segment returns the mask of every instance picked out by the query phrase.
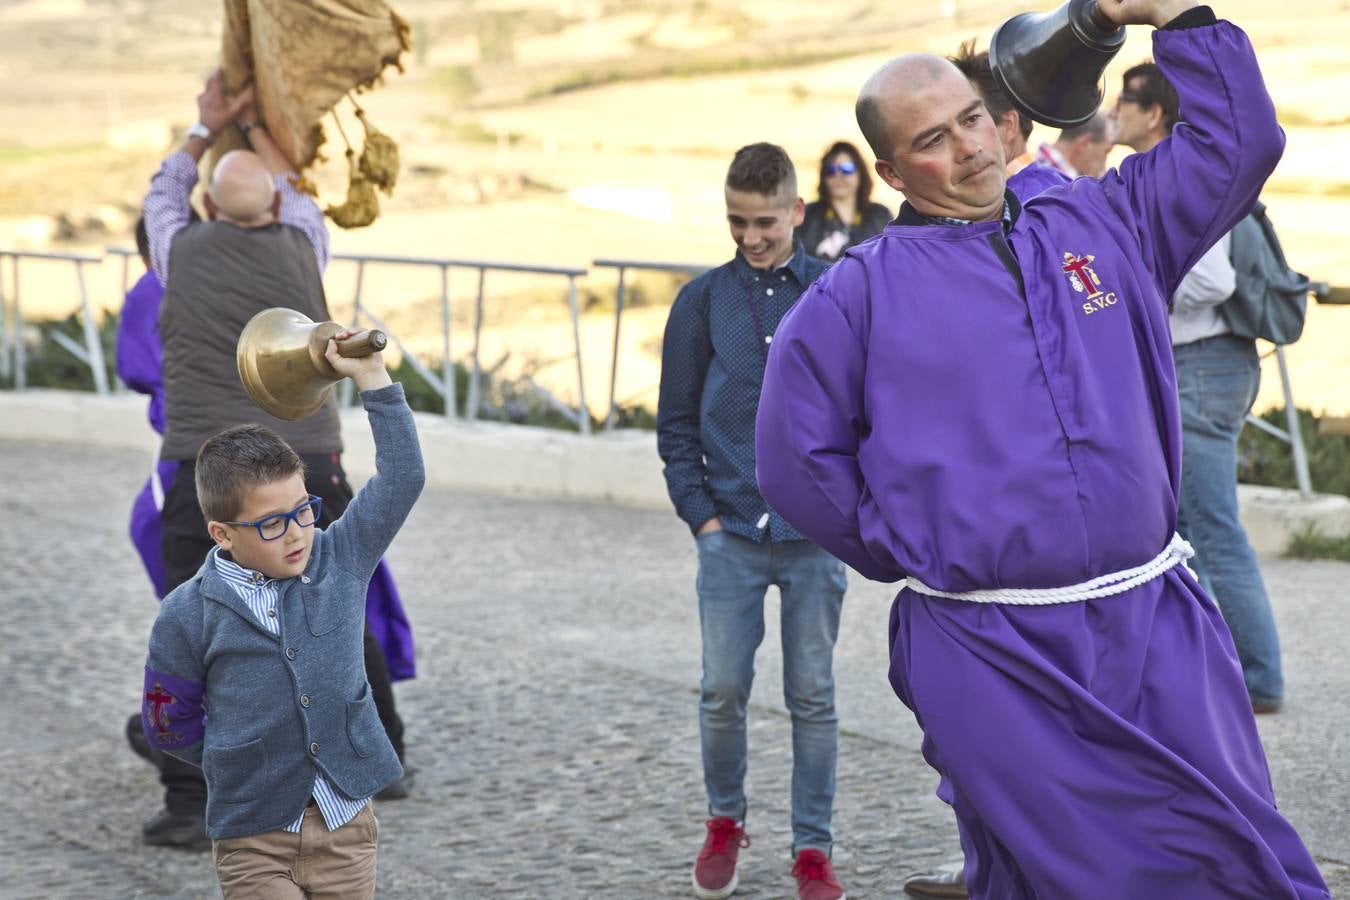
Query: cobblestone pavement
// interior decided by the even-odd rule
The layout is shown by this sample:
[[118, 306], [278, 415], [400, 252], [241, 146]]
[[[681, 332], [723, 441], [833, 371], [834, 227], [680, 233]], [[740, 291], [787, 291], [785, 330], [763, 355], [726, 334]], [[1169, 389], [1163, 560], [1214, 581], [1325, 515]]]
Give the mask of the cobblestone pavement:
[[[413, 799], [381, 805], [380, 897], [672, 898], [689, 896], [689, 867], [700, 842], [704, 812], [696, 724], [698, 658], [692, 541], [672, 514], [607, 505], [505, 497], [429, 488], [390, 555], [416, 629], [420, 677], [397, 688], [417, 783]], [[0, 467], [6, 488], [0, 503], [0, 661], [10, 687], [0, 708], [0, 861], [0, 898], [218, 897], [208, 856], [142, 847], [138, 824], [157, 809], [160, 789], [151, 769], [127, 750], [121, 731], [137, 704], [144, 645], [156, 606], [124, 531], [126, 511], [149, 462], [134, 452], [0, 441]], [[841, 721], [835, 861], [851, 898], [895, 897], [909, 873], [959, 856], [951, 816], [932, 795], [936, 779], [918, 754], [918, 730], [885, 681], [885, 618], [891, 590], [854, 579], [837, 653]], [[1280, 561], [1266, 568], [1284, 635], [1291, 696], [1286, 712], [1261, 722], [1283, 810], [1298, 825], [1338, 893], [1350, 890], [1350, 838], [1347, 834], [1350, 668], [1342, 649], [1349, 618], [1345, 585], [1350, 566]], [[789, 725], [781, 700], [779, 653], [772, 627], [760, 655], [751, 724], [750, 810], [739, 897], [791, 897], [788, 821]]]

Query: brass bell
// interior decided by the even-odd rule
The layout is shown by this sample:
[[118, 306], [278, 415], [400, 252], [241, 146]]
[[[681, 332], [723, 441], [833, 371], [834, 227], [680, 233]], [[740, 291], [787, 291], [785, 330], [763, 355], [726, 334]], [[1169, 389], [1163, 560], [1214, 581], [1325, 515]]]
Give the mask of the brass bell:
[[1095, 0], [1071, 0], [1053, 12], [1042, 14], [1023, 13], [1006, 20], [995, 30], [989, 45], [989, 63], [1000, 88], [1018, 110], [1040, 124], [1064, 128], [1083, 124], [1092, 118], [1104, 98], [1101, 83], [1105, 68], [1123, 45], [1127, 31], [1102, 14]]
[[[250, 398], [267, 413], [284, 420], [299, 420], [313, 414], [325, 401], [335, 383], [343, 378], [324, 357], [328, 341], [343, 329], [337, 322], [316, 323], [300, 312], [287, 308], [271, 308], [256, 314], [241, 332], [237, 346], [237, 366], [241, 381]], [[339, 354], [351, 358], [366, 356], [382, 350], [387, 344], [387, 336], [379, 330], [368, 330], [336, 343]]]

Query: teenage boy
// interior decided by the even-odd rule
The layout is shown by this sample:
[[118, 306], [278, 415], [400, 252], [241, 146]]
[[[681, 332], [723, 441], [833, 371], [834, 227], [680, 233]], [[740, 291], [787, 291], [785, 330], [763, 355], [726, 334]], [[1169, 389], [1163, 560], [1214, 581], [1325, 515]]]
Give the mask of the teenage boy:
[[751, 691], [754, 655], [764, 635], [764, 596], [770, 584], [780, 587], [784, 690], [793, 730], [792, 820], [794, 868], [800, 898], [832, 900], [845, 896], [830, 865], [837, 743], [832, 662], [846, 580], [843, 564], [803, 537], [766, 504], [755, 485], [754, 425], [768, 349], [778, 323], [827, 265], [808, 256], [793, 232], [805, 210], [792, 164], [782, 147], [760, 142], [737, 151], [724, 182], [727, 219], [737, 253], [733, 260], [696, 278], [679, 293], [665, 331], [658, 417], [658, 443], [671, 500], [695, 536], [699, 561], [697, 584], [703, 653], [700, 718], [703, 767], [709, 807], [706, 837], [692, 872], [694, 895], [705, 900], [729, 897], [737, 888], [737, 854], [746, 845], [747, 702]]

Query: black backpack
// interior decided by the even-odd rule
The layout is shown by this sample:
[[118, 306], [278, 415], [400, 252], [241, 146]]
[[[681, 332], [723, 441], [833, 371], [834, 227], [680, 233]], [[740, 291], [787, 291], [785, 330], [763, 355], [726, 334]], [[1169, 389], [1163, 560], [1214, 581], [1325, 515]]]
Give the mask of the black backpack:
[[1258, 201], [1251, 213], [1240, 221], [1231, 232], [1230, 258], [1235, 271], [1236, 293], [1217, 308], [1232, 332], [1239, 337], [1264, 339], [1279, 345], [1294, 343], [1303, 331], [1310, 282], [1306, 276], [1289, 268], [1274, 227], [1266, 215], [1266, 207]]

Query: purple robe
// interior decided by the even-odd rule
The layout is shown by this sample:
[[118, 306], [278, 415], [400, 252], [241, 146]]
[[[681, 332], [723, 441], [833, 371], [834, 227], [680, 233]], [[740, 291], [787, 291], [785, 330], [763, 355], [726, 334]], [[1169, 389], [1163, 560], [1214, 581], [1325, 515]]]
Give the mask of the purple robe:
[[[129, 388], [150, 396], [148, 415], [151, 428], [163, 435], [165, 422], [162, 371], [162, 347], [158, 332], [158, 313], [164, 290], [154, 273], [147, 271], [127, 293], [119, 320], [116, 345], [116, 372]], [[372, 576], [366, 598], [366, 620], [384, 653], [392, 681], [414, 679], [416, 672], [411, 628], [386, 559], [381, 559]], [[155, 467], [132, 504], [129, 533], [159, 599], [166, 595], [161, 548], [161, 512], [164, 496], [177, 473], [179, 462], [156, 459]]]
[[416, 675], [414, 649], [411, 626], [403, 607], [389, 566], [385, 558], [381, 558], [373, 573], [368, 587], [365, 607], [366, 621], [384, 653], [391, 681], [412, 680]]
[[[118, 324], [115, 359], [117, 376], [131, 389], [149, 396], [148, 417], [151, 427], [160, 435], [164, 430], [164, 391], [162, 379], [162, 347], [158, 333], [158, 314], [164, 289], [154, 274], [147, 270], [126, 295]], [[164, 494], [172, 483], [178, 468], [178, 462], [157, 459], [153, 470], [132, 504], [129, 530], [131, 538], [159, 598], [165, 597], [165, 578], [161, 552], [161, 527], [160, 516]]]
[[1053, 187], [1067, 186], [1072, 183], [1072, 178], [1054, 169], [1034, 162], [1025, 166], [1007, 179], [1007, 186], [1022, 203]]
[[[1185, 273], [1249, 208], [1282, 153], [1283, 137], [1246, 35], [1224, 22], [1154, 33], [1155, 57], [1179, 92], [1186, 121], [1164, 142], [1099, 179], [1081, 178], [1029, 200], [1005, 237], [1000, 221], [961, 226], [893, 225], [872, 242], [851, 250], [808, 291], [774, 335], [757, 420], [757, 475], [762, 494], [793, 526], [870, 578], [891, 582], [908, 575], [942, 591], [1064, 587], [1154, 559], [1175, 532], [1180, 426], [1166, 303]], [[1214, 604], [1180, 566], [1123, 594], [1090, 601], [1040, 606], [975, 603], [900, 591], [891, 615], [891, 682], [924, 730], [924, 754], [943, 778], [939, 793], [956, 811], [972, 897], [1219, 897], [1308, 898], [1329, 896], [1311, 856], [1274, 804], [1268, 771], [1230, 636]]]

